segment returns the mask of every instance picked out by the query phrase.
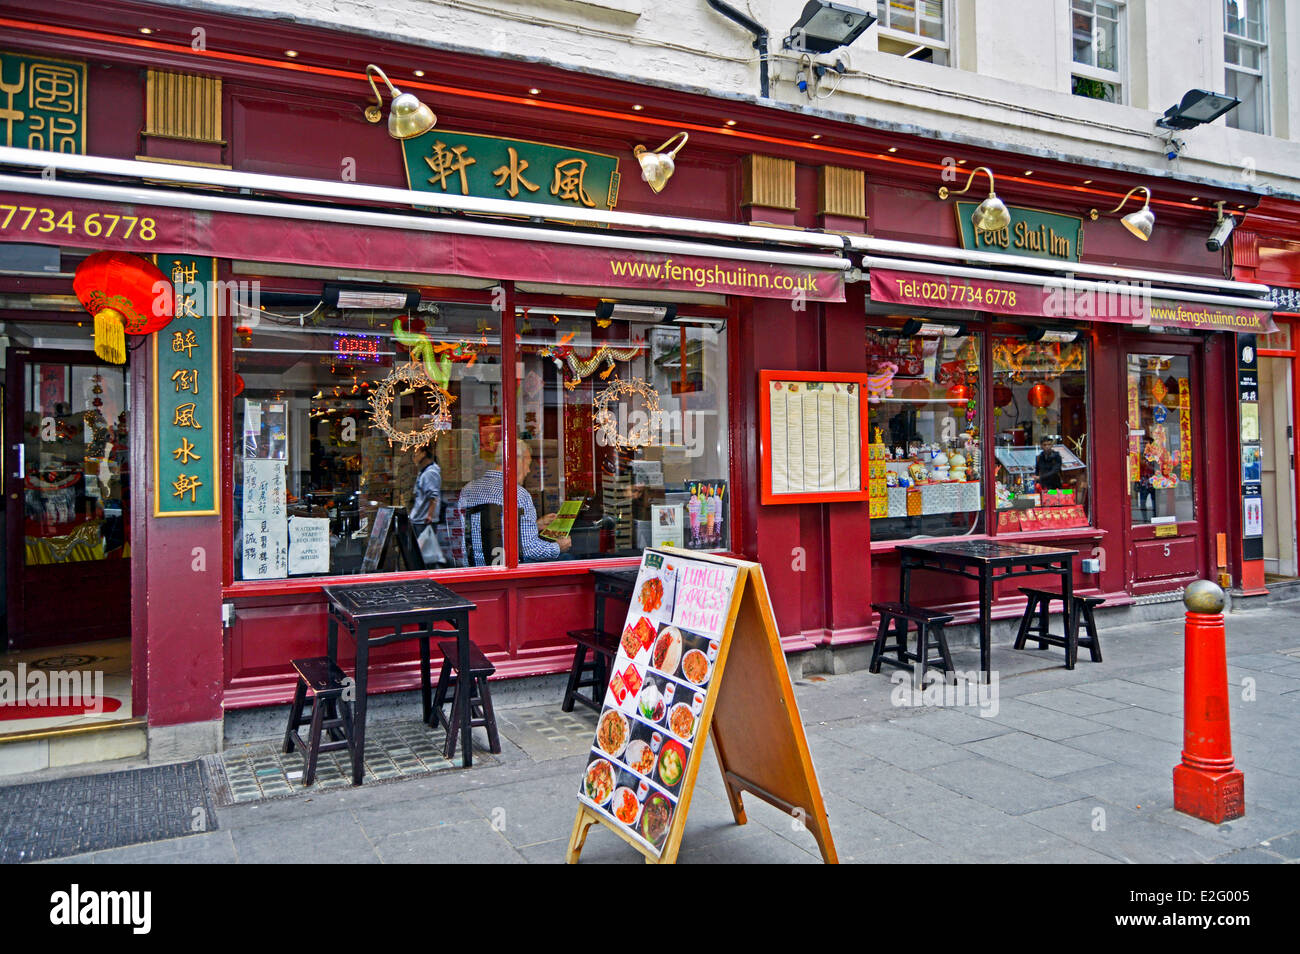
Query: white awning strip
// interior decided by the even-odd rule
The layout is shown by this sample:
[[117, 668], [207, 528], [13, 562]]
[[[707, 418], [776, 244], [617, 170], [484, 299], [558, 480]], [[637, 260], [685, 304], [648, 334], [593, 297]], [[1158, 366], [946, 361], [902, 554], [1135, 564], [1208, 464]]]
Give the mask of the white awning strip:
[[676, 255], [688, 255], [786, 265], [812, 269], [848, 270], [853, 265], [848, 259], [837, 256], [775, 251], [753, 246], [707, 244], [673, 239], [568, 231], [459, 218], [410, 215], [343, 208], [337, 206], [260, 201], [200, 192], [186, 192], [0, 175], [0, 190], [122, 203], [150, 205], [303, 220], [416, 231], [465, 235]]
[[1071, 291], [1099, 292], [1162, 299], [1197, 302], [1243, 308], [1269, 310], [1274, 308], [1273, 303], [1266, 300], [1202, 294], [1153, 284], [1109, 283], [988, 269], [962, 267], [934, 262], [927, 262], [871, 256], [864, 256], [865, 267], [997, 282], [1012, 282]]

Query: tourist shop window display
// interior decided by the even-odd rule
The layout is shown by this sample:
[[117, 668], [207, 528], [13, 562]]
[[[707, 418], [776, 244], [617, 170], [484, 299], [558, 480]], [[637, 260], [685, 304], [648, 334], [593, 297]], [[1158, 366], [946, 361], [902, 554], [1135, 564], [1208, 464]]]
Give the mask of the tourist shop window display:
[[[485, 304], [425, 303], [418, 312], [273, 306], [234, 318], [234, 383], [232, 400], [234, 575], [237, 580], [360, 573], [370, 536], [382, 507], [402, 507], [415, 518], [416, 500], [438, 546], [425, 548], [427, 567], [454, 566], [460, 527], [451, 517], [462, 488], [494, 467], [501, 438], [502, 390], [498, 313]], [[408, 569], [391, 546], [376, 571]]]
[[1030, 340], [1034, 334], [992, 337], [993, 478], [998, 532], [1057, 530], [1089, 526], [1087, 344], [1073, 332], [1047, 331], [1040, 340]]
[[[1195, 520], [1192, 422], [1193, 400], [1188, 357], [1178, 355], [1130, 354], [1128, 358], [1126, 400], [1128, 444], [1127, 465], [1130, 488], [1131, 518], [1134, 525], [1185, 522]], [[1251, 430], [1248, 423], [1242, 430]], [[1257, 423], [1253, 433], [1258, 435]]]
[[543, 540], [555, 549], [537, 547], [531, 555], [521, 539], [521, 559], [577, 559], [634, 555], [647, 546], [670, 545], [699, 550], [727, 550], [731, 538], [727, 395], [727, 333], [724, 321], [672, 315], [667, 308], [615, 306], [608, 317], [597, 317], [591, 308], [556, 309], [524, 303], [516, 315], [517, 402], [518, 440], [527, 444], [530, 470], [522, 486], [533, 499]]
[[982, 478], [984, 463], [980, 424], [981, 366], [981, 334], [967, 332], [965, 326], [924, 324], [916, 334], [908, 334], [916, 320], [898, 329], [868, 329], [866, 336], [870, 449], [871, 533], [874, 541], [970, 534], [983, 532]]

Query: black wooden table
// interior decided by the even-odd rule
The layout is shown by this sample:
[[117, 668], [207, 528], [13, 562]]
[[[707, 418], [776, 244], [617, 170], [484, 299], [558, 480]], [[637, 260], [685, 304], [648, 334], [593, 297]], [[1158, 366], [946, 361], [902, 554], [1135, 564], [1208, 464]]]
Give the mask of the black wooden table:
[[[328, 586], [323, 589], [328, 605], [327, 654], [332, 661], [338, 662], [338, 633], [341, 626], [352, 637], [356, 646], [356, 697], [354, 709], [353, 785], [361, 784], [364, 771], [364, 753], [369, 654], [370, 648], [405, 639], [418, 639], [420, 643], [423, 719], [428, 723], [432, 702], [430, 659], [430, 638], [456, 635], [460, 660], [470, 659], [468, 614], [477, 606], [439, 583], [427, 579], [398, 583]], [[472, 765], [471, 707], [464, 706], [460, 727], [463, 767]]]
[[1078, 551], [1037, 545], [1000, 543], [988, 541], [958, 541], [900, 545], [896, 548], [900, 559], [900, 602], [909, 603], [911, 573], [915, 570], [928, 570], [976, 580], [979, 584], [980, 622], [980, 664], [986, 678], [990, 671], [991, 612], [995, 582], [1002, 580], [1038, 574], [1054, 574], [1060, 577], [1065, 610], [1066, 633], [1072, 632], [1073, 598], [1072, 563]]
[[[605, 633], [606, 609], [606, 601], [611, 598], [630, 604], [639, 570], [637, 567], [627, 569], [601, 569], [593, 570], [595, 602], [595, 630]], [[622, 631], [620, 626], [616, 635]]]

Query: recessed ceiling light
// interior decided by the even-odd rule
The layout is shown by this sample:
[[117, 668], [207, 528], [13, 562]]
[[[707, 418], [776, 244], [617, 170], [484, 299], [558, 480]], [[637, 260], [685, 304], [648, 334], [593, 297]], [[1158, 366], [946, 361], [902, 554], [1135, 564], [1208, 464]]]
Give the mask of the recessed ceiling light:
[[960, 159], [956, 161], [959, 164], [966, 164], [967, 160], [963, 159]]
[[540, 89], [536, 88], [530, 88], [528, 92], [531, 95], [537, 96], [536, 95], [540, 94]]
[[1025, 176], [1032, 176], [1033, 174], [1033, 170], [1026, 170], [1024, 173]]
[[1239, 209], [1246, 209], [1246, 205], [1242, 204], [1240, 204], [1236, 207]]
[[1199, 196], [1194, 196], [1192, 197], [1191, 197], [1190, 201], [1195, 202], [1201, 201]]
[[822, 138], [822, 134], [814, 134], [810, 137], [814, 140], [818, 140]]
[[641, 111], [644, 107], [640, 104], [634, 104], [632, 108], [636, 111]]
[[413, 75], [417, 77], [421, 77], [425, 76], [425, 71], [417, 69], [413, 71]]
[[726, 125], [730, 127], [734, 127], [736, 125], [736, 121], [734, 120], [727, 120]]
[[1086, 185], [1090, 184], [1094, 181], [1091, 179], [1086, 179], [1088, 180], [1084, 180], [1083, 184]]
[[897, 147], [888, 147], [888, 152], [892, 153], [896, 153], [897, 151]]
[[154, 32], [152, 28], [146, 27], [139, 27], [139, 33], [147, 35], [151, 34]]
[[285, 55], [290, 58], [295, 58], [298, 56], [298, 52], [295, 50], [285, 50]]

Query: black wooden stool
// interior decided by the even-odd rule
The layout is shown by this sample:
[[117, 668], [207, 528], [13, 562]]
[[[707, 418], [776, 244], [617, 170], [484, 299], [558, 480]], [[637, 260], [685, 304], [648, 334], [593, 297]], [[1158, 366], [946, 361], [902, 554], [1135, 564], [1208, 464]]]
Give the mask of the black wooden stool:
[[[943, 627], [954, 618], [950, 614], [909, 604], [887, 602], [871, 604], [872, 609], [881, 615], [869, 670], [873, 673], [879, 673], [882, 662], [915, 672], [911, 662], [919, 662], [921, 683], [925, 682], [927, 667], [940, 664], [949, 674], [954, 670]], [[917, 631], [917, 650], [914, 654], [907, 649], [908, 630], [914, 624]], [[930, 656], [931, 649], [938, 649], [940, 656]], [[896, 659], [887, 658], [888, 651], [896, 654]], [[894, 642], [888, 642], [891, 635]]]
[[[314, 783], [319, 753], [344, 749], [352, 751], [354, 734], [351, 703], [343, 699], [345, 673], [327, 657], [312, 657], [292, 660], [291, 664], [298, 674], [297, 686], [284, 739], [284, 751], [287, 755], [297, 748], [307, 752], [303, 784], [309, 786]], [[310, 723], [309, 740], [304, 742], [297, 732], [300, 727]], [[312, 698], [311, 714], [305, 717], [304, 710], [309, 692]], [[328, 731], [332, 741], [321, 742], [322, 731]]]
[[[474, 643], [470, 643], [468, 667], [459, 658], [455, 639], [438, 642], [438, 647], [444, 658], [430, 713], [430, 725], [436, 728], [440, 722], [447, 730], [447, 741], [444, 754], [448, 761], [454, 757], [463, 706], [469, 706], [470, 727], [486, 727], [489, 741], [489, 752], [500, 755], [501, 749], [487, 678], [495, 672], [495, 668]], [[450, 701], [452, 709], [450, 724], [443, 712], [443, 707]], [[466, 692], [459, 684], [462, 679], [468, 679], [469, 688]]]
[[[567, 635], [576, 643], [573, 665], [570, 672], [562, 705], [562, 711], [571, 712], [576, 701], [597, 712], [603, 709], [603, 695], [609, 680], [608, 668], [612, 663], [618, 648], [618, 637], [613, 634], [593, 629], [569, 631]], [[592, 690], [588, 695], [578, 691], [585, 688]]]
[[[1066, 648], [1066, 669], [1073, 669], [1077, 659], [1079, 645], [1088, 648], [1092, 662], [1102, 662], [1102, 654], [1094, 617], [1093, 608], [1106, 602], [1103, 597], [1073, 596], [1072, 622], [1067, 619], [1065, 635], [1051, 634], [1049, 624], [1049, 608], [1052, 601], [1064, 602], [1061, 593], [1021, 586], [1020, 591], [1027, 596], [1027, 606], [1021, 620], [1014, 649], [1023, 650], [1028, 639], [1037, 640], [1039, 650], [1046, 649], [1049, 644]], [[1078, 631], [1081, 620], [1088, 634], [1080, 639]]]

